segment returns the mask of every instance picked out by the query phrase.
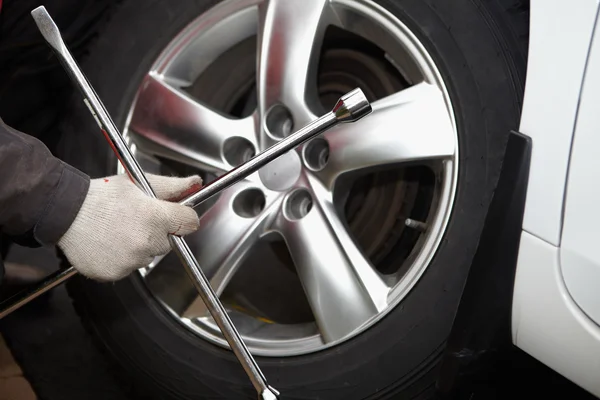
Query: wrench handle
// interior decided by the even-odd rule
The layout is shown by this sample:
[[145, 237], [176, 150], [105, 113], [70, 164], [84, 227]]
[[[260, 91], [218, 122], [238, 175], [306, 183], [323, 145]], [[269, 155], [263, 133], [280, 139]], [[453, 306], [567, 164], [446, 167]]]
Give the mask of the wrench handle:
[[77, 274], [77, 270], [73, 267], [66, 268], [67, 269], [56, 271], [45, 278], [39, 283], [28, 289], [24, 289], [0, 303], [0, 319], [1, 319], [52, 289], [58, 286]]
[[[354, 122], [371, 113], [372, 108], [361, 90], [357, 88], [339, 99], [333, 110], [262, 152], [243, 164], [233, 169], [180, 202], [180, 204], [195, 207], [207, 199], [245, 178], [279, 156], [339, 123]], [[43, 6], [34, 9], [31, 13], [40, 31], [57, 56], [67, 73], [82, 93], [85, 103], [116, 156], [130, 178], [144, 193], [153, 198], [157, 198], [143, 171], [99, 98], [68, 50], [56, 25]], [[234, 353], [250, 379], [258, 394], [259, 400], [277, 400], [279, 393], [268, 385], [265, 378], [240, 336], [186, 243], [181, 237], [169, 235], [169, 241], [173, 250], [177, 254], [187, 273]], [[52, 274], [31, 289], [27, 289], [0, 303], [0, 319], [77, 274], [74, 266]]]
[[[32, 11], [32, 15], [41, 33], [52, 48], [71, 78], [82, 93], [86, 104], [96, 121], [108, 140], [127, 173], [137, 186], [148, 196], [156, 199], [156, 195], [145, 175], [103, 104], [72, 56], [63, 40], [58, 28], [43, 5]], [[190, 249], [182, 238], [169, 235], [170, 244], [184, 266], [189, 276], [237, 358], [247, 374], [260, 397], [273, 389], [268, 386], [265, 378], [257, 364], [247, 348], [197, 262]]]

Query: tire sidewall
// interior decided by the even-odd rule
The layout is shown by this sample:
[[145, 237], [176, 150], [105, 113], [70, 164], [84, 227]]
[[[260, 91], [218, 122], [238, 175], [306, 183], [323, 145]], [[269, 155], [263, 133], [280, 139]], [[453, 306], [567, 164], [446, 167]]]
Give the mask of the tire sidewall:
[[[409, 26], [430, 52], [442, 74], [452, 98], [459, 130], [459, 178], [454, 208], [444, 238], [434, 259], [423, 276], [400, 305], [366, 332], [338, 346], [310, 355], [286, 358], [258, 358], [258, 362], [272, 385], [282, 392], [285, 398], [364, 399], [377, 392], [399, 393], [426, 371], [435, 367], [435, 361], [449, 332], [497, 178], [508, 133], [518, 123], [520, 94], [511, 82], [515, 73], [474, 1], [460, 0], [446, 6], [443, 1], [405, 2], [382, 0], [378, 2]], [[79, 277], [69, 285], [78, 309], [87, 325], [140, 389], [155, 398], [227, 398], [255, 397], [254, 391], [232, 353], [199, 339], [172, 318], [154, 299], [137, 275], [114, 284], [99, 284]], [[139, 84], [160, 52], [174, 36], [198, 15], [218, 1], [180, 0], [176, 2], [139, 0], [129, 0], [121, 6], [98, 39], [82, 67], [119, 127], [123, 126]], [[71, 116], [64, 124], [64, 135], [59, 145], [59, 156], [94, 178], [116, 173], [117, 161], [78, 97], [71, 106]]]

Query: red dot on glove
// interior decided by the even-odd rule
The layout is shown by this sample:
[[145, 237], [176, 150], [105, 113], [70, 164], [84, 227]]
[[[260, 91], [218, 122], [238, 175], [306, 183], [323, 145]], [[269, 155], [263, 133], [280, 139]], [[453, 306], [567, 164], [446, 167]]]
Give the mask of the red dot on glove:
[[193, 185], [177, 195], [168, 199], [167, 201], [169, 201], [173, 202], [182, 200], [187, 197], [197, 192], [201, 189], [201, 185], [199, 184], [193, 184]]

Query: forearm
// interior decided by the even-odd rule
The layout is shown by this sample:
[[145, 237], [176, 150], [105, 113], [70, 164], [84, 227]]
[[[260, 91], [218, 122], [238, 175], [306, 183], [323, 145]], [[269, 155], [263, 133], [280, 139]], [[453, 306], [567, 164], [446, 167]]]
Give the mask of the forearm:
[[89, 177], [53, 156], [41, 141], [10, 128], [0, 118], [0, 231], [12, 237], [18, 242], [36, 245], [55, 245], [74, 220], [86, 196], [89, 186]]

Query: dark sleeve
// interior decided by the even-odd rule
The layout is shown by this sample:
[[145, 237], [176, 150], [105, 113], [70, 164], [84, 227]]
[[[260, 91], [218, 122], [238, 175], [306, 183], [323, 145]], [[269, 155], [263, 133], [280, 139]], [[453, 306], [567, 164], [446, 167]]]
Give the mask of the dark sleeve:
[[39, 140], [9, 127], [0, 118], [0, 231], [9, 236], [18, 243], [23, 243], [33, 246], [55, 245], [70, 226], [77, 214], [87, 194], [89, 186], [89, 177], [53, 156], [46, 146]]

